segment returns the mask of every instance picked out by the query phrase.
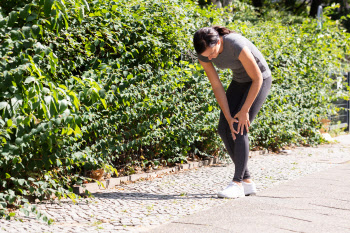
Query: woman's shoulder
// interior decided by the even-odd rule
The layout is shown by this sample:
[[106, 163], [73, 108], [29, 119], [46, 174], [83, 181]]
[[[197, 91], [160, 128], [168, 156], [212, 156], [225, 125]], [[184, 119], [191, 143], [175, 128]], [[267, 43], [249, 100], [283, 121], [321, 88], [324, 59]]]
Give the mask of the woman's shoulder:
[[228, 34], [227, 34], [223, 37], [225, 37], [225, 41], [234, 42], [244, 40], [244, 41], [249, 40], [241, 34], [237, 33], [230, 33]]
[[245, 46], [251, 47], [248, 39], [242, 35], [237, 33], [229, 33], [231, 34], [227, 34], [224, 41], [224, 46], [227, 50], [232, 52], [233, 54], [233, 58], [238, 59], [238, 57], [240, 53]]
[[250, 42], [247, 38], [242, 35], [238, 33], [232, 33], [224, 35], [226, 36], [224, 40], [224, 45], [225, 43], [228, 45], [224, 46], [229, 49], [237, 50], [241, 50], [243, 47], [247, 45], [249, 48], [250, 46]]

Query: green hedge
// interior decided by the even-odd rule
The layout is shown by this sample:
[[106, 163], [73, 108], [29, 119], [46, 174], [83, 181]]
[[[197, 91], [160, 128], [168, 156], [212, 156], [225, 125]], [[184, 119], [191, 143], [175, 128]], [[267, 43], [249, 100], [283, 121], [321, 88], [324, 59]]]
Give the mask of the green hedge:
[[[68, 196], [74, 200], [71, 185], [83, 183], [87, 171], [100, 168], [116, 173], [122, 168], [126, 174], [133, 173], [133, 166], [147, 167], [185, 162], [192, 155], [203, 157], [225, 155], [224, 147], [216, 131], [219, 114], [219, 108], [208, 80], [195, 58], [192, 47], [192, 35], [198, 28], [212, 24], [220, 24], [240, 32], [256, 44], [264, 54], [273, 72], [273, 86], [268, 100], [252, 126], [251, 149], [264, 148], [274, 150], [289, 144], [316, 144], [322, 141], [317, 131], [320, 127], [320, 120], [335, 110], [330, 104], [333, 99], [349, 97], [349, 93], [335, 93], [331, 88], [332, 82], [328, 73], [332, 70], [341, 69], [349, 50], [349, 36], [334, 22], [326, 19], [324, 31], [316, 31], [316, 21], [281, 15], [273, 10], [264, 18], [258, 19], [251, 6], [236, 2], [234, 13], [227, 8], [218, 10], [211, 8], [201, 9], [191, 1], [183, 0], [167, 1], [163, 0], [149, 1], [73, 0], [63, 3], [59, 0], [15, 1], [15, 8], [2, 6], [0, 21], [0, 138], [0, 216], [12, 217], [7, 208], [25, 205], [21, 210], [27, 214], [38, 211], [28, 204], [28, 198], [46, 199], [54, 194], [59, 198]], [[225, 89], [230, 84], [230, 71], [219, 71]], [[37, 217], [51, 223], [45, 216], [37, 213]]]

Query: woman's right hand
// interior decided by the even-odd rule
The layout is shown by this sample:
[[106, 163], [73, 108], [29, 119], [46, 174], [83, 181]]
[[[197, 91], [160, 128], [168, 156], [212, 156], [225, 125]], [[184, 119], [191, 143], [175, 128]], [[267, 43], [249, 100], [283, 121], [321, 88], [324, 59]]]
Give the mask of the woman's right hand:
[[232, 117], [231, 116], [228, 120], [228, 124], [229, 124], [233, 140], [237, 139], [236, 138], [235, 134], [238, 134], [238, 131], [235, 130], [233, 126], [234, 123], [238, 123], [239, 121], [236, 119]]
[[[229, 119], [226, 118], [230, 128], [233, 139], [234, 141], [236, 138], [235, 134], [238, 134], [238, 130], [237, 132], [233, 127], [233, 124], [239, 122], [238, 120], [229, 115], [230, 114], [229, 108], [226, 95], [225, 90], [217, 73], [216, 70], [211, 62], [204, 62], [200, 60], [199, 61], [200, 65], [201, 64], [205, 71], [211, 84], [214, 94], [219, 104], [221, 109], [222, 109], [224, 114], [229, 116]], [[227, 114], [224, 113], [226, 112]]]

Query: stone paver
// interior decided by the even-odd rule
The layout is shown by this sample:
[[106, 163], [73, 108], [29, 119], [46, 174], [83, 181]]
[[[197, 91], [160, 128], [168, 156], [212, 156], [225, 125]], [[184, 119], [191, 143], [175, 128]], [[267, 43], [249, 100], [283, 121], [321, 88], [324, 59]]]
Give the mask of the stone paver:
[[[218, 199], [215, 194], [227, 185], [234, 173], [234, 164], [211, 167], [204, 167], [158, 178], [151, 181], [142, 181], [126, 185], [122, 185], [113, 190], [108, 190], [97, 193], [93, 199], [80, 199], [76, 205], [69, 200], [61, 200], [61, 202], [50, 202], [39, 204], [39, 209], [47, 213], [48, 217], [55, 219], [54, 225], [49, 226], [34, 219], [22, 216], [23, 222], [0, 220], [0, 232], [131, 232], [144, 231], [158, 225], [163, 224], [183, 216], [190, 215], [202, 210], [226, 203], [230, 199]], [[350, 155], [350, 136], [343, 136], [341, 144], [324, 145], [317, 148], [295, 148], [290, 154], [267, 155], [250, 158], [248, 165], [253, 178], [257, 184], [259, 191], [299, 177], [336, 166], [345, 161], [350, 161]]]
[[350, 232], [350, 178], [350, 162], [342, 164], [338, 164], [331, 168], [284, 182], [271, 188], [260, 191], [254, 196], [236, 199], [222, 205], [216, 206], [189, 216], [185, 216], [163, 225], [155, 226], [147, 231], [150, 233], [176, 233], [180, 232], [203, 233], [230, 233], [234, 232], [255, 233], [259, 232], [274, 233], [291, 232], [320, 233], [343, 233]]

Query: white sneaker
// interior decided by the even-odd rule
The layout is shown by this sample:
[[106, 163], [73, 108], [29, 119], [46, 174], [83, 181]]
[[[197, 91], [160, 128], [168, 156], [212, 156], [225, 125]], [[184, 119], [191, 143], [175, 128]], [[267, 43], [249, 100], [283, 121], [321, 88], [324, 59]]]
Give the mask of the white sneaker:
[[254, 182], [248, 183], [247, 183], [243, 181], [242, 183], [244, 190], [245, 195], [255, 195], [257, 193], [256, 184]]
[[243, 197], [245, 196], [244, 191], [244, 190], [243, 186], [241, 186], [232, 181], [231, 181], [229, 185], [223, 190], [217, 193], [218, 197], [225, 198], [234, 198]]

